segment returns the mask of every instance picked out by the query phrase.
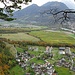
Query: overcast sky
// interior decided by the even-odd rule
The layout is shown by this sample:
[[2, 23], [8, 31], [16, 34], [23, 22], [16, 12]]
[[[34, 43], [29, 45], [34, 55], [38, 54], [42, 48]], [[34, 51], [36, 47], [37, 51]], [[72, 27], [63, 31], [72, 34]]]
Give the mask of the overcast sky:
[[32, 3], [34, 3], [40, 6], [48, 2], [53, 1], [57, 1], [61, 2], [61, 0], [32, 0]]
[[37, 4], [40, 5], [41, 5], [47, 2], [53, 1], [64, 2], [74, 2], [74, 0], [32, 0], [32, 2]]
[[32, 0], [32, 3], [29, 3], [29, 5], [34, 4], [36, 4], [40, 6], [48, 2], [55, 1], [62, 2], [66, 4], [69, 8], [75, 9], [75, 4], [74, 0]]
[[[23, 5], [22, 4], [23, 8], [28, 6], [32, 4], [38, 4], [36, 5], [40, 6], [48, 2], [55, 1], [62, 2], [66, 4], [69, 8], [74, 9], [75, 9], [75, 4], [74, 0], [32, 0], [32, 2], [31, 2], [27, 5]], [[2, 7], [2, 4], [0, 4], [0, 7]]]

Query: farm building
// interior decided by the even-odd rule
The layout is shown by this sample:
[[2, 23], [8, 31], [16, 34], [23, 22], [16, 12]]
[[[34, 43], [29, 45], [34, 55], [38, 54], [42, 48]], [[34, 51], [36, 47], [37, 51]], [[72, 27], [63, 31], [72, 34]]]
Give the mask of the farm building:
[[59, 54], [65, 54], [65, 47], [59, 47]]
[[71, 55], [70, 47], [59, 47], [59, 54], [67, 54]]
[[51, 53], [53, 48], [48, 46], [47, 45], [45, 53]]

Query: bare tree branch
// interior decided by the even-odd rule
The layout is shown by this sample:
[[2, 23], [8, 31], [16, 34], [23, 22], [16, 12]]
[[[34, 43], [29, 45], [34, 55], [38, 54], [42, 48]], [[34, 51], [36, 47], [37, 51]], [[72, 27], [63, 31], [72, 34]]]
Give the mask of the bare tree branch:
[[[7, 21], [11, 21], [15, 19], [11, 18], [12, 14], [12, 13], [14, 10], [12, 9], [21, 9], [21, 4], [28, 4], [26, 3], [33, 1], [31, 0], [0, 0], [0, 2], [5, 6], [2, 8], [0, 8], [0, 19], [6, 20]], [[20, 4], [20, 5], [19, 6], [19, 4]], [[7, 15], [7, 16], [6, 17], [6, 15]]]
[[61, 24], [66, 21], [66, 22], [72, 20], [74, 16], [72, 17], [68, 15], [70, 15], [75, 13], [75, 10], [71, 9], [62, 10], [58, 10], [57, 8], [53, 9], [52, 9], [44, 11], [43, 14], [45, 13], [48, 14], [52, 14], [55, 20], [55, 22], [57, 22], [61, 20], [60, 24], [61, 22]]

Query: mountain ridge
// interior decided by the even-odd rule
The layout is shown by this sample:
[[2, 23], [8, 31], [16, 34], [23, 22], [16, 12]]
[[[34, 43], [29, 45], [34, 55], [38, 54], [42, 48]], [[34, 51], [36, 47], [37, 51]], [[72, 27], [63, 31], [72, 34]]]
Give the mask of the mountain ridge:
[[46, 25], [47, 24], [48, 25], [53, 24], [54, 18], [53, 19], [52, 15], [47, 15], [46, 13], [43, 17], [40, 13], [41, 12], [43, 12], [47, 10], [50, 10], [50, 8], [55, 9], [53, 8], [58, 8], [60, 10], [69, 9], [65, 4], [61, 2], [54, 1], [52, 2], [48, 2], [41, 6], [39, 6], [35, 4], [33, 4], [21, 10], [14, 13], [14, 17], [17, 18], [19, 18], [15, 21], [13, 22], [17, 22], [25, 24], [33, 24], [42, 25]]

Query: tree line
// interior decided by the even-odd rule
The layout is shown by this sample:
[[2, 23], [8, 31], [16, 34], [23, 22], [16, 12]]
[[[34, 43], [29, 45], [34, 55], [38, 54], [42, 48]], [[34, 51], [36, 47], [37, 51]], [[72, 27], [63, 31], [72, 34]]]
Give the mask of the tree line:
[[13, 67], [15, 66], [16, 62], [14, 58], [9, 51], [9, 48], [6, 48], [6, 44], [4, 42], [0, 41], [0, 75], [10, 75], [10, 71], [9, 70]]
[[24, 46], [28, 45], [32, 45], [37, 46], [35, 45], [40, 46], [46, 46], [44, 47], [48, 46], [59, 47], [75, 47], [75, 45], [74, 44], [66, 43], [49, 43], [42, 41], [32, 42], [34, 41], [16, 41], [12, 40], [11, 42], [11, 40], [7, 40], [8, 43], [16, 45], [14, 44], [16, 44]]

